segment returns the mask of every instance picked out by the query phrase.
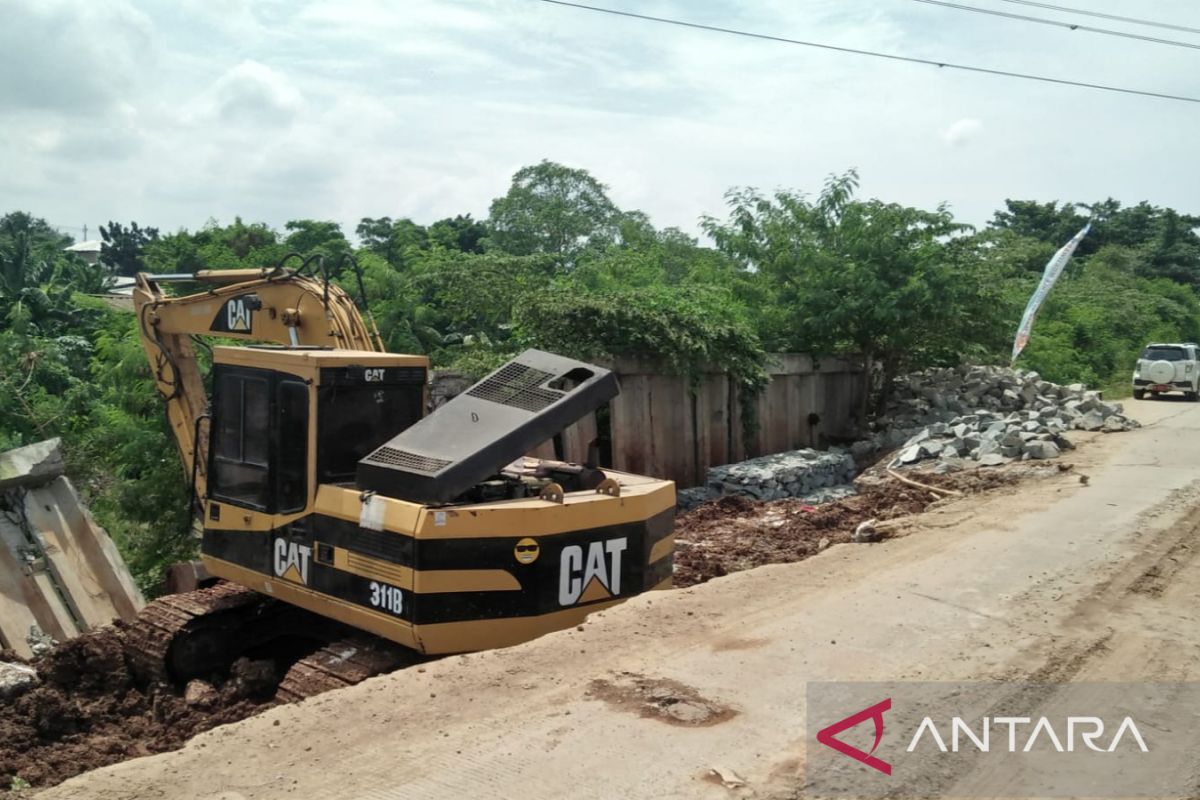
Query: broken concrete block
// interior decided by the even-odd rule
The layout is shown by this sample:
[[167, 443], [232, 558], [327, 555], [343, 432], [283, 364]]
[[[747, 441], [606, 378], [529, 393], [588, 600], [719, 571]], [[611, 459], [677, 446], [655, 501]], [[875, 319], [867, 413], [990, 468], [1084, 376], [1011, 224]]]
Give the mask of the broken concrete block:
[[1103, 415], [1097, 411], [1093, 410], [1089, 410], [1074, 422], [1075, 427], [1087, 431], [1096, 431], [1101, 429], [1104, 425], [1105, 419]]
[[0, 453], [0, 490], [21, 486], [31, 487], [46, 484], [64, 473], [64, 464], [61, 452], [61, 441], [57, 437], [27, 446]]
[[36, 686], [39, 680], [36, 670], [28, 665], [5, 662], [0, 662], [0, 698], [7, 699], [14, 697]]
[[184, 696], [185, 703], [189, 706], [205, 709], [214, 707], [220, 699], [219, 692], [210, 684], [200, 679], [193, 679], [187, 683]]
[[1009, 430], [1000, 440], [1001, 447], [1010, 447], [1015, 446], [1019, 447], [1023, 445], [1024, 441], [1019, 430]]
[[1116, 413], [1108, 416], [1104, 421], [1101, 430], [1106, 433], [1113, 432], [1119, 432], [1128, 430], [1125, 419]]
[[1024, 453], [1033, 459], [1043, 459], [1054, 458], [1060, 455], [1059, 448], [1051, 441], [1035, 440], [1026, 443]]

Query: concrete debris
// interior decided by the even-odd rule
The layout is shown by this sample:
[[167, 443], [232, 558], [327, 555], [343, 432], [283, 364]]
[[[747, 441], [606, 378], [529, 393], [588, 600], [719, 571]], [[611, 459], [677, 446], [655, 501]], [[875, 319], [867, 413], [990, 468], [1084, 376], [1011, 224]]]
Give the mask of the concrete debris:
[[978, 466], [996, 467], [1018, 460], [1052, 459], [1075, 447], [1065, 435], [1072, 430], [1115, 432], [1135, 429], [1141, 424], [1125, 416], [1121, 404], [1104, 401], [1099, 392], [1089, 390], [1082, 384], [1058, 385], [1042, 379], [1036, 372], [997, 367], [963, 366], [952, 368], [934, 368], [898, 378], [886, 413], [872, 421], [872, 434], [842, 450], [796, 450], [709, 469], [705, 486], [678, 491], [678, 509], [685, 512], [716, 498], [732, 495], [767, 501], [794, 497], [815, 505], [856, 494], [850, 482], [855, 474], [855, 460], [868, 460], [873, 454], [896, 450], [893, 463], [903, 466], [919, 464], [939, 475]]
[[17, 487], [29, 487], [42, 485], [63, 474], [64, 470], [60, 439], [55, 438], [0, 453], [0, 491]]
[[112, 539], [93, 520], [63, 470], [60, 440], [52, 439], [0, 454], [0, 505], [6, 512], [0, 515], [0, 648], [14, 651], [21, 658], [30, 659], [46, 648], [43, 639], [64, 641], [90, 629], [109, 624], [114, 618], [133, 619], [145, 602]]
[[202, 680], [194, 679], [187, 683], [184, 695], [184, 702], [190, 707], [206, 709], [214, 707], [220, 700], [220, 694], [214, 686]]
[[25, 638], [25, 642], [28, 647], [31, 657], [38, 658], [50, 652], [59, 642], [43, 631], [36, 624], [30, 626], [29, 632]]
[[963, 366], [954, 368], [935, 368], [898, 378], [887, 413], [875, 419], [871, 436], [850, 448], [857, 457], [899, 448], [894, 461], [903, 466], [937, 458], [942, 463], [957, 464], [958, 459], [969, 459], [985, 466], [998, 466], [1010, 461], [1053, 458], [1074, 447], [1065, 434], [1072, 430], [1119, 432], [1140, 427], [1139, 423], [1125, 416], [1121, 404], [1108, 402], [1081, 384], [1059, 385], [1044, 380], [1035, 372], [996, 367]]
[[1024, 450], [1024, 454], [1033, 459], [1044, 459], [1057, 457], [1060, 453], [1060, 451], [1053, 441], [1032, 440], [1026, 443]]
[[690, 488], [677, 490], [676, 495], [676, 503], [678, 511], [682, 512], [690, 510], [710, 500], [715, 499], [718, 495], [706, 486], [699, 486]]
[[714, 467], [707, 472], [707, 488], [712, 496], [741, 495], [760, 500], [773, 500], [787, 498], [798, 498], [815, 502], [825, 502], [854, 492], [847, 485], [855, 475], [855, 462], [850, 453], [842, 450], [819, 451], [811, 449], [801, 449], [757, 458], [733, 464]]
[[39, 680], [36, 670], [23, 664], [0, 662], [0, 699], [10, 699], [36, 686]]

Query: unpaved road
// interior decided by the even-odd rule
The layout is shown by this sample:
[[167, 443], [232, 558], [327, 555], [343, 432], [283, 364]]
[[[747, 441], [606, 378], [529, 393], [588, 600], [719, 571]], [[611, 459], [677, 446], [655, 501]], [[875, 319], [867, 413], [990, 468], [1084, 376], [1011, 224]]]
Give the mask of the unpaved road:
[[[422, 798], [724, 798], [732, 795], [709, 775], [716, 766], [743, 777], [756, 797], [792, 797], [803, 783], [805, 687], [807, 680], [1089, 680], [1196, 679], [1200, 668], [1200, 559], [1196, 559], [1200, 514], [1200, 404], [1130, 401], [1128, 410], [1148, 426], [1130, 433], [1095, 437], [1067, 458], [1077, 469], [1024, 487], [948, 505], [919, 517], [910, 535], [875, 545], [840, 545], [802, 563], [761, 568], [689, 589], [643, 596], [591, 619], [586, 626], [504, 651], [457, 657], [381, 678], [200, 735], [181, 751], [128, 762], [81, 776], [38, 796], [42, 798]], [[684, 699], [671, 717], [652, 712], [647, 704], [666, 696]]]

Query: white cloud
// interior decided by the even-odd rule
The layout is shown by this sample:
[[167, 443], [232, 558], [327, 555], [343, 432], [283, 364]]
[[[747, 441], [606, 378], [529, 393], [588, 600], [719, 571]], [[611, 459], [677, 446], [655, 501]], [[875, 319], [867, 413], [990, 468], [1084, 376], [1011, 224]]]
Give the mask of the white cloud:
[[[547, 158], [587, 169], [608, 185], [620, 206], [646, 210], [656, 224], [694, 231], [700, 214], [722, 214], [722, 193], [735, 184], [817, 190], [826, 174], [858, 166], [864, 194], [926, 208], [947, 200], [966, 222], [983, 223], [1006, 197], [1089, 201], [1108, 196], [1200, 211], [1200, 180], [1189, 179], [1195, 110], [1180, 104], [913, 65], [595, 14], [524, 0], [311, 0], [197, 0], [145, 5], [145, 14], [118, 0], [103, 5], [81, 0], [0, 0], [0, 150], [7, 155], [0, 191], [8, 203], [69, 224], [131, 218], [166, 230], [239, 215], [278, 226], [295, 217], [336, 218], [351, 232], [360, 216], [410, 216], [424, 222], [455, 213], [484, 214], [518, 167]], [[978, 17], [914, 3], [867, 0], [709, 0], [610, 0], [615, 7], [848, 47], [1200, 96], [1200, 77], [1190, 52]], [[1155, 16], [1186, 22], [1195, 13], [1189, 0], [1163, 0]], [[1119, 12], [1120, 0], [1095, 0], [1097, 10]]]
[[245, 60], [222, 75], [213, 85], [210, 94], [213, 109], [224, 121], [251, 122], [260, 122], [268, 125], [288, 122], [304, 108], [304, 98], [299, 89], [282, 73], [264, 64], [251, 60]]
[[976, 138], [983, 129], [983, 123], [977, 118], [963, 118], [957, 120], [941, 132], [942, 139], [951, 146], [962, 146]]

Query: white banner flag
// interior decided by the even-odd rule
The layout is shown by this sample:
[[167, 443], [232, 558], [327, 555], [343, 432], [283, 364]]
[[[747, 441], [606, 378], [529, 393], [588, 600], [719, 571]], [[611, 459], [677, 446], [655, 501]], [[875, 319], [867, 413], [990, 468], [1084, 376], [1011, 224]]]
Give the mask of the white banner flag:
[[1045, 267], [1040, 283], [1029, 300], [1020, 323], [1014, 342], [1012, 352], [1012, 362], [1014, 362], [1029, 341], [1032, 327], [1041, 306], [1079, 244], [1090, 229], [1090, 220], [1068, 243], [1058, 250]]

